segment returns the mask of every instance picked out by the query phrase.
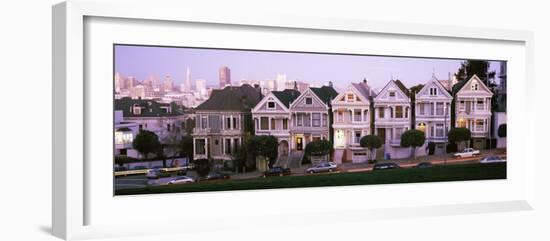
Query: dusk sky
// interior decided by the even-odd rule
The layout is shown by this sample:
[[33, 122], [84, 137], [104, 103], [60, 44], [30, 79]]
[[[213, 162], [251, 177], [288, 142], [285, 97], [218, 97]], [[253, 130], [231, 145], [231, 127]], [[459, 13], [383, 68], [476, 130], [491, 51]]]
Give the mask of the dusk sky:
[[[342, 89], [352, 82], [359, 82], [365, 78], [369, 79], [369, 84], [376, 89], [382, 88], [391, 78], [400, 79], [408, 87], [425, 82], [430, 79], [434, 70], [438, 79], [448, 79], [448, 74], [456, 72], [463, 60], [395, 57], [368, 56], [275, 52], [231, 50], [166, 47], [115, 45], [115, 71], [124, 76], [132, 76], [141, 81], [147, 79], [152, 75], [161, 81], [165, 75], [170, 75], [177, 85], [186, 79], [186, 68], [190, 68], [192, 86], [196, 79], [205, 79], [207, 84], [218, 86], [219, 81], [218, 70], [221, 66], [228, 66], [231, 70], [232, 85], [238, 85], [241, 79], [254, 80], [264, 80], [275, 79], [278, 74], [286, 74], [288, 80], [299, 80], [318, 86], [325, 84], [331, 80], [337, 88]], [[491, 61], [491, 69], [498, 73], [500, 61]]]

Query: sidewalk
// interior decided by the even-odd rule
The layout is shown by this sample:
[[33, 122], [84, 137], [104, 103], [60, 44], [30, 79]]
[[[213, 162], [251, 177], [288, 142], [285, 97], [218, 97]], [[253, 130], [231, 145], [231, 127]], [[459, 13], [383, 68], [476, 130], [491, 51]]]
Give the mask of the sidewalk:
[[[442, 155], [435, 155], [421, 156], [416, 158], [416, 160], [413, 158], [398, 159], [384, 160], [378, 160], [377, 164], [378, 163], [388, 163], [390, 162], [395, 163], [402, 167], [411, 167], [416, 165], [422, 162], [430, 162], [433, 164], [445, 164], [443, 163], [452, 164], [467, 162], [477, 161], [484, 156], [491, 155], [506, 156], [506, 152], [505, 149], [492, 149], [490, 150], [481, 150], [479, 155], [474, 157], [464, 158], [457, 158], [453, 156], [453, 153]], [[372, 170], [374, 164], [362, 163], [344, 163], [340, 165], [342, 171], [353, 172], [365, 171]]]

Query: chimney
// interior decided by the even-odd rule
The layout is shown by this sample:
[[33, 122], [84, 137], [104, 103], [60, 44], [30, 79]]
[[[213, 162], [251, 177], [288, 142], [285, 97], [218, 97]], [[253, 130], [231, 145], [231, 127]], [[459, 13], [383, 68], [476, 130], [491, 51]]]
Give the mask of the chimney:
[[331, 81], [329, 81], [328, 84], [329, 87], [333, 87], [333, 82]]

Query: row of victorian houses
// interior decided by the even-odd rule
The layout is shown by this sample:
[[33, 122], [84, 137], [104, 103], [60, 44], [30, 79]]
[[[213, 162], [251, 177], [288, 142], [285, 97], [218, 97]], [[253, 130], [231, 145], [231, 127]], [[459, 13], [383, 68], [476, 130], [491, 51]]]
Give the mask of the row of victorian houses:
[[[194, 159], [208, 158], [222, 160], [231, 160], [233, 152], [243, 143], [245, 136], [252, 133], [252, 127], [256, 135], [272, 135], [278, 139], [280, 158], [301, 158], [306, 145], [315, 140], [331, 140], [334, 145], [333, 161], [338, 163], [347, 162], [365, 162], [368, 158], [367, 150], [359, 145], [361, 137], [372, 133], [379, 136], [384, 140], [383, 148], [378, 149], [386, 158], [404, 158], [410, 156], [410, 149], [400, 147], [401, 134], [412, 128], [425, 131], [427, 142], [435, 143], [437, 152], [441, 153], [444, 149], [448, 131], [451, 127], [451, 105], [455, 105], [455, 126], [469, 128], [472, 134], [473, 146], [477, 148], [485, 148], [485, 139], [490, 138], [491, 118], [491, 99], [494, 93], [475, 75], [468, 80], [455, 84], [451, 89], [433, 76], [418, 93], [412, 93], [398, 80], [390, 80], [377, 94], [366, 81], [351, 84], [339, 94], [331, 85], [320, 87], [311, 87], [302, 92], [295, 89], [287, 89], [283, 91], [272, 91], [263, 97], [258, 88], [246, 85], [215, 90], [209, 99], [195, 109], [194, 150]], [[426, 155], [426, 148], [417, 148], [417, 155]]]

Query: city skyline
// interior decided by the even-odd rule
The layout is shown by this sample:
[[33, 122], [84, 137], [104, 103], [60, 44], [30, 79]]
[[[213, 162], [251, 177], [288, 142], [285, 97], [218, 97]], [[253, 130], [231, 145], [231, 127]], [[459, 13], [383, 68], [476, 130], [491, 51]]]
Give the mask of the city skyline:
[[[207, 86], [219, 86], [219, 69], [227, 65], [231, 72], [231, 85], [239, 85], [240, 80], [275, 80], [280, 73], [286, 75], [288, 80], [295, 80], [304, 81], [316, 86], [320, 86], [332, 81], [336, 88], [345, 88], [350, 82], [358, 82], [366, 78], [374, 89], [380, 89], [391, 79], [399, 79], [408, 87], [423, 83], [434, 75], [441, 80], [447, 80], [449, 76], [457, 71], [464, 59], [449, 59], [405, 57], [313, 53], [282, 52], [251, 50], [208, 49], [198, 48], [146, 46], [124, 45], [115, 45], [115, 73], [120, 73], [123, 77], [131, 76], [140, 81], [148, 79], [153, 75], [160, 81], [167, 75], [171, 76], [174, 85], [179, 85], [191, 79], [192, 85], [199, 79], [205, 80]], [[490, 70], [499, 74], [500, 65], [501, 61], [490, 61]]]

